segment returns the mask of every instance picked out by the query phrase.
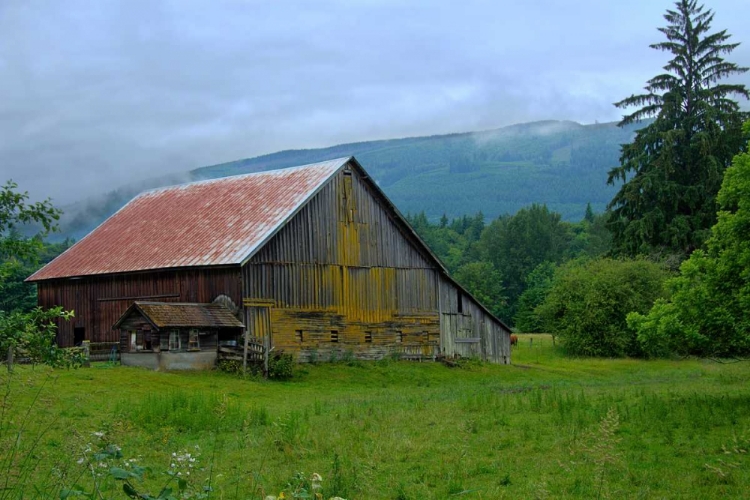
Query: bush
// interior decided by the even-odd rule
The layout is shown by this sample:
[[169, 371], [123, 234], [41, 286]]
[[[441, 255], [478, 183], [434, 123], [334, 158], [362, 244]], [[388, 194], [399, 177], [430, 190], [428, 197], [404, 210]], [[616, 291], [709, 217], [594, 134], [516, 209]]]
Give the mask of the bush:
[[293, 377], [295, 361], [293, 355], [289, 353], [278, 352], [271, 355], [269, 362], [268, 376], [270, 379], [283, 380], [287, 380]]
[[556, 271], [551, 288], [545, 300], [537, 309], [547, 331], [560, 338], [564, 347], [569, 353], [579, 355], [617, 357], [643, 355], [634, 331], [628, 328], [625, 317], [631, 312], [647, 312], [657, 299], [664, 297], [664, 282], [668, 275], [664, 269], [655, 263], [644, 260], [626, 260], [598, 259], [590, 261], [572, 261], [562, 266]]

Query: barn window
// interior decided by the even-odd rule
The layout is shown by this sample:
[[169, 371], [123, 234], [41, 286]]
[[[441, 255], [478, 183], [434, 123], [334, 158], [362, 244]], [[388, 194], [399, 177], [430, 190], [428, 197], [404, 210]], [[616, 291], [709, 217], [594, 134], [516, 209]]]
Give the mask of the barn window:
[[189, 337], [188, 350], [199, 350], [200, 348], [199, 335], [199, 331], [195, 329], [191, 329], [189, 333]]
[[364, 341], [366, 343], [372, 343], [372, 332], [365, 332]]
[[332, 329], [330, 339], [331, 343], [338, 343], [339, 338], [338, 335], [338, 331]]
[[463, 304], [462, 295], [463, 294], [459, 293], [457, 295], [457, 312], [460, 314], [464, 313], [463, 312]]
[[179, 350], [181, 346], [180, 342], [180, 338], [179, 331], [175, 330], [171, 330], [169, 336], [169, 350]]
[[160, 337], [160, 350], [169, 350], [170, 345], [169, 343], [170, 339], [168, 335], [162, 334]]
[[85, 339], [85, 328], [83, 327], [75, 327], [74, 330], [74, 346], [79, 346], [82, 344]]
[[295, 330], [295, 338], [297, 342], [302, 343], [303, 341], [303, 331], [301, 330]]

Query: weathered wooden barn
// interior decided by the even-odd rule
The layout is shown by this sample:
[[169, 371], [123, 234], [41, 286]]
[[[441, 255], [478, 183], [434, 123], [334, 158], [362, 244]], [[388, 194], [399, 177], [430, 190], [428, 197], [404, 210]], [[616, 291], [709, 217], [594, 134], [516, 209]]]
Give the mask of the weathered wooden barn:
[[[143, 320], [130, 330], [121, 328], [124, 314], [137, 303], [209, 304], [217, 300], [240, 319], [251, 336], [265, 340], [277, 350], [294, 351], [300, 361], [349, 354], [369, 360], [396, 353], [411, 357], [474, 356], [498, 363], [510, 363], [509, 328], [452, 279], [444, 267], [354, 158], [344, 158], [300, 167], [236, 176], [158, 189], [142, 193], [64, 253], [27, 279], [38, 284], [38, 302], [42, 307], [60, 306], [75, 311], [75, 320], [59, 323], [58, 344], [67, 347], [88, 339], [94, 342], [121, 342], [122, 353], [154, 351], [154, 344], [136, 346], [133, 339], [149, 336], [156, 327]], [[184, 349], [164, 342], [159, 350]], [[211, 326], [194, 324], [190, 328], [207, 330]]]

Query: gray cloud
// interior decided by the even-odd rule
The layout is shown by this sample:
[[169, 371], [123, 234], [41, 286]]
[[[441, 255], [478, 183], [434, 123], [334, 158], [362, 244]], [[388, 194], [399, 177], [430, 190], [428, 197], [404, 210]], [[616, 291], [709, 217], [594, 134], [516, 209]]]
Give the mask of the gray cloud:
[[[361, 1], [296, 2], [204, 1], [58, 1], [5, 0], [0, 3], [0, 179], [12, 177], [36, 197], [52, 196], [62, 204], [130, 181], [290, 148], [308, 148], [352, 141], [486, 129], [530, 120], [563, 119], [585, 122], [616, 120], [621, 114], [611, 103], [641, 89], [668, 59], [647, 45], [660, 39], [661, 14], [671, 2], [604, 2], [600, 0], [500, 2], [493, 1], [435, 2]], [[730, 59], [750, 67], [750, 5], [744, 0], [711, 1], [716, 12], [715, 29], [727, 28], [742, 45]], [[747, 74], [738, 80], [750, 85]]]

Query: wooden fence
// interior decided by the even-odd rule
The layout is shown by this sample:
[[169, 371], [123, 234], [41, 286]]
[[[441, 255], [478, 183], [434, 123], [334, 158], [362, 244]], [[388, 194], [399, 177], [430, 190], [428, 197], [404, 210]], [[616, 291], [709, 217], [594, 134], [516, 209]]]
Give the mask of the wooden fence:
[[[247, 358], [248, 364], [264, 364], [264, 347], [262, 342], [260, 339], [252, 338], [248, 340], [248, 345]], [[218, 349], [218, 359], [221, 360], [244, 361], [244, 346], [228, 347], [230, 346], [220, 346]]]
[[103, 342], [99, 343], [89, 343], [89, 361], [110, 361], [114, 362], [120, 360], [120, 346], [118, 342]]
[[395, 348], [394, 352], [399, 354], [400, 359], [416, 361], [420, 361], [427, 360], [434, 361], [439, 354], [439, 346], [436, 344], [416, 344], [414, 345], [401, 345]]

